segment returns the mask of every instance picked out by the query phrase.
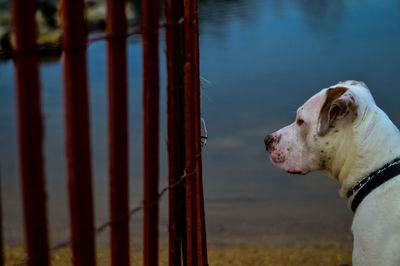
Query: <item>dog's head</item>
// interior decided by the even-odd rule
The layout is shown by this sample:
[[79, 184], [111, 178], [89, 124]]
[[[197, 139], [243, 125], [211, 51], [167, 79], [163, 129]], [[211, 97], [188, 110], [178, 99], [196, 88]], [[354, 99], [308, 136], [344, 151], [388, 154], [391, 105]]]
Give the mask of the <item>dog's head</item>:
[[357, 119], [361, 113], [360, 111], [363, 106], [363, 102], [373, 100], [367, 87], [363, 82], [347, 81], [322, 90], [311, 98], [302, 106], [297, 111], [295, 122], [265, 137], [264, 141], [267, 149], [270, 154], [270, 158], [273, 164], [287, 172], [297, 174], [305, 174], [314, 170], [328, 170], [335, 156], [335, 149], [351, 148], [351, 143], [347, 143], [347, 139], [351, 139], [352, 131]]

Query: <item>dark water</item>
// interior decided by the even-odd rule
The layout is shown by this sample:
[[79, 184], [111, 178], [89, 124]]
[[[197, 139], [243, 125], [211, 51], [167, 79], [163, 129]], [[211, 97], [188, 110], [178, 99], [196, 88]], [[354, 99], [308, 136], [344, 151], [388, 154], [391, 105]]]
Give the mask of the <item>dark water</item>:
[[[201, 65], [201, 76], [205, 79], [202, 94], [202, 113], [207, 125], [209, 140], [203, 154], [204, 180], [208, 237], [210, 244], [288, 244], [326, 240], [351, 243], [350, 225], [352, 213], [346, 208], [346, 201], [338, 196], [338, 184], [324, 175], [316, 173], [305, 176], [288, 175], [271, 166], [264, 148], [263, 139], [266, 134], [292, 122], [297, 107], [322, 88], [347, 79], [363, 80], [370, 88], [378, 105], [400, 126], [399, 90], [400, 76], [400, 0], [354, 0], [247, 0], [223, 1], [199, 1]], [[42, 102], [46, 128], [45, 139], [45, 150], [49, 216], [52, 243], [68, 238], [64, 136], [61, 62], [41, 66]], [[14, 72], [12, 62], [0, 64], [0, 156], [4, 213], [5, 240], [10, 244], [22, 243], [22, 217], [20, 197], [15, 115]], [[108, 215], [107, 190], [107, 123], [105, 73], [105, 42], [91, 44], [88, 51], [93, 161], [97, 223], [105, 221]], [[130, 155], [130, 187], [132, 208], [140, 203], [142, 186], [142, 162], [141, 45], [139, 37], [132, 37], [129, 43]], [[165, 144], [166, 133], [165, 76], [165, 58], [162, 52], [161, 71], [162, 109], [161, 156], [160, 188], [165, 187], [167, 174]], [[132, 217], [132, 242], [140, 243], [141, 213]], [[163, 239], [167, 231], [165, 211], [167, 206], [165, 199], [161, 204], [161, 231]], [[106, 232], [98, 239], [103, 242], [109, 237]]]

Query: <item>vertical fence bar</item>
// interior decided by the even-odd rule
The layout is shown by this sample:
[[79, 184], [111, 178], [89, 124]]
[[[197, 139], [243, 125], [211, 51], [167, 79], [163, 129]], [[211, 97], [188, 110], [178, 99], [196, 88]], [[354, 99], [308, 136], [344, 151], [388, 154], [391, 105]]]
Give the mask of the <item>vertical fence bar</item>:
[[184, 68], [185, 80], [185, 111], [186, 136], [185, 140], [186, 150], [186, 171], [190, 172], [196, 169], [193, 178], [189, 178], [186, 183], [186, 196], [187, 224], [188, 249], [187, 254], [188, 265], [207, 265], [207, 255], [205, 225], [204, 204], [202, 181], [201, 145], [200, 108], [200, 86], [199, 63], [199, 47], [198, 32], [197, 9], [197, 0], [184, 0], [185, 10], [184, 9], [185, 56], [185, 64]]
[[[195, 30], [195, 16], [194, 12], [195, 8], [193, 0], [184, 0], [184, 52], [185, 56], [184, 69], [185, 106], [185, 159], [186, 173], [193, 173], [196, 168], [196, 142], [199, 139], [195, 139], [196, 133], [195, 101], [196, 85], [196, 60], [194, 40]], [[194, 174], [186, 179], [186, 216], [187, 238], [187, 265], [194, 266], [198, 266], [198, 252], [197, 247], [198, 243], [196, 201], [197, 193], [195, 174]]]
[[107, 0], [107, 24], [108, 84], [109, 126], [109, 180], [110, 202], [111, 238], [111, 260], [113, 266], [118, 266], [129, 265], [129, 219], [128, 215], [129, 210], [128, 199], [128, 121], [127, 84], [127, 60], [126, 44], [127, 24], [125, 10], [126, 0]]
[[196, 127], [195, 134], [196, 134], [194, 139], [198, 141], [195, 143], [196, 153], [196, 167], [198, 170], [195, 177], [197, 184], [196, 183], [197, 193], [197, 204], [198, 232], [198, 243], [199, 265], [208, 265], [207, 247], [206, 234], [205, 213], [204, 202], [203, 185], [202, 176], [202, 166], [201, 143], [201, 112], [200, 89], [200, 71], [199, 48], [198, 12], [197, 7], [197, 0], [193, 0], [194, 2], [193, 6], [194, 10], [193, 10], [195, 18], [194, 22], [195, 22], [194, 28], [195, 32], [194, 36], [195, 56], [196, 64], [195, 62], [196, 73], [195, 77], [196, 81], [195, 96], [195, 122]]
[[[183, 87], [182, 80], [183, 56], [182, 51], [183, 47], [182, 38], [182, 24], [179, 23], [182, 13], [182, 0], [165, 0], [166, 33], [167, 59], [167, 89], [168, 137], [169, 175], [169, 185], [171, 186], [179, 180], [184, 171], [184, 124]], [[184, 225], [184, 215], [185, 211], [184, 204], [184, 187], [180, 185], [169, 191], [169, 266], [181, 265], [182, 257], [182, 244]]]
[[70, 215], [71, 232], [73, 244], [73, 259], [74, 265], [90, 266], [95, 264], [94, 219], [92, 181], [91, 154], [90, 148], [89, 115], [88, 93], [86, 61], [86, 47], [87, 43], [86, 26], [84, 15], [84, 0], [61, 0], [61, 10], [64, 56], [64, 76], [66, 119], [66, 142]]
[[18, 116], [19, 142], [20, 163], [23, 198], [23, 202], [25, 237], [26, 248], [28, 257], [28, 265], [49, 265], [46, 200], [43, 154], [43, 126], [41, 113], [39, 75], [36, 36], [36, 25], [35, 21], [36, 1], [32, 0], [12, 0], [13, 22], [13, 27], [16, 47], [15, 52], [15, 58]]
[[158, 198], [159, 166], [159, 49], [159, 38], [158, 34], [159, 20], [159, 1], [155, 0], [144, 0], [142, 3], [142, 34], [143, 56], [143, 94], [144, 116], [144, 200], [145, 207], [144, 212], [144, 247], [144, 265], [149, 266], [158, 265], [158, 228], [159, 212]]

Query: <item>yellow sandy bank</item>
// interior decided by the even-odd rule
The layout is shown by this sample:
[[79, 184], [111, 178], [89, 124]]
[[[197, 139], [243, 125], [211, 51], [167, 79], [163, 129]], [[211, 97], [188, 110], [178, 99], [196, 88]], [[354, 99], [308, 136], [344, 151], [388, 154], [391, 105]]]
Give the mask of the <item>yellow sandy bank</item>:
[[[226, 247], [209, 247], [209, 266], [242, 265], [254, 266], [261, 265], [294, 265], [298, 266], [303, 265], [311, 266], [320, 265], [351, 265], [351, 246], [346, 246], [335, 243], [320, 243], [316, 244], [303, 244], [290, 247], [279, 246], [248, 246]], [[5, 246], [6, 265], [14, 265], [23, 262], [24, 254], [23, 248], [19, 246]], [[58, 251], [51, 254], [52, 265], [71, 265], [70, 252], [69, 248]], [[97, 265], [110, 265], [110, 258], [108, 249], [100, 248], [97, 252]], [[142, 252], [138, 249], [132, 249], [131, 256], [132, 265], [142, 265]], [[160, 249], [160, 265], [168, 265], [167, 256], [167, 249], [164, 247]]]

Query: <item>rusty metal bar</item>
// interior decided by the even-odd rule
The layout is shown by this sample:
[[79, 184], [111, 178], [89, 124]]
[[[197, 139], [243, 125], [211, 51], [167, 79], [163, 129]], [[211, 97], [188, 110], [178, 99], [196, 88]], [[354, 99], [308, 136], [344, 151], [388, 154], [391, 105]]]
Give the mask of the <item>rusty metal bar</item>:
[[86, 26], [84, 15], [84, 0], [61, 0], [61, 22], [63, 38], [64, 60], [64, 77], [66, 120], [66, 142], [68, 177], [69, 201], [71, 234], [73, 245], [72, 251], [74, 265], [90, 266], [95, 264], [94, 218], [93, 201], [92, 177], [89, 124], [89, 112], [86, 57], [86, 47], [87, 43]]
[[[194, 171], [196, 166], [196, 122], [195, 97], [197, 84], [195, 76], [197, 75], [196, 67], [195, 42], [195, 14], [193, 11], [195, 10], [194, 1], [190, 0], [184, 0], [184, 53], [185, 57], [184, 68], [185, 107], [185, 161], [186, 173], [190, 173]], [[195, 175], [186, 179], [186, 218], [187, 240], [187, 265], [194, 266], [198, 266], [198, 232], [196, 205], [196, 183]]]
[[108, 83], [109, 135], [109, 181], [110, 203], [111, 237], [111, 261], [113, 266], [118, 266], [129, 265], [129, 216], [127, 215], [129, 211], [128, 178], [128, 124], [127, 79], [127, 50], [126, 46], [127, 26], [125, 11], [126, 0], [107, 0], [107, 25]]
[[199, 47], [199, 37], [197, 9], [197, 0], [194, 0], [195, 26], [194, 42], [195, 48], [195, 57], [196, 61], [195, 65], [197, 74], [195, 76], [196, 80], [195, 107], [195, 119], [196, 123], [195, 138], [198, 141], [195, 143], [196, 153], [196, 167], [198, 170], [195, 177], [197, 184], [196, 183], [197, 193], [197, 204], [198, 234], [198, 243], [199, 265], [208, 265], [207, 247], [206, 234], [205, 213], [204, 202], [203, 185], [202, 176], [202, 166], [201, 143], [201, 112], [200, 89], [200, 70]]
[[149, 266], [158, 265], [158, 229], [159, 213], [158, 194], [159, 172], [159, 49], [159, 36], [158, 34], [160, 9], [158, 0], [144, 0], [142, 3], [142, 36], [143, 58], [143, 94], [144, 116], [144, 200], [145, 207], [144, 212], [144, 226], [143, 230], [144, 242], [144, 265]]
[[208, 265], [207, 247], [206, 236], [206, 227], [205, 220], [204, 201], [203, 189], [202, 174], [202, 164], [201, 155], [198, 156], [196, 163], [196, 167], [198, 170], [195, 175], [197, 192], [196, 193], [197, 198], [196, 199], [197, 222], [198, 246], [197, 244], [198, 251], [198, 255], [199, 265]]
[[199, 63], [199, 45], [198, 32], [197, 9], [197, 0], [184, 0], [184, 18], [185, 48], [185, 64], [184, 68], [185, 82], [185, 116], [186, 133], [185, 137], [186, 153], [186, 171], [189, 172], [196, 169], [195, 175], [186, 181], [186, 200], [187, 222], [187, 236], [188, 240], [187, 251], [187, 261], [188, 265], [207, 265], [207, 255], [205, 225], [204, 202], [202, 183], [201, 140], [200, 113], [200, 86]]
[[25, 237], [25, 242], [28, 258], [28, 265], [49, 265], [46, 200], [44, 169], [43, 152], [43, 126], [41, 110], [39, 76], [36, 37], [36, 25], [35, 21], [36, 1], [14, 0], [12, 6], [13, 27], [15, 40], [16, 52], [14, 56], [16, 72], [16, 82], [18, 114], [19, 148], [20, 158], [21, 178], [23, 197], [23, 202]]
[[[184, 172], [184, 130], [183, 81], [182, 71], [183, 67], [183, 53], [182, 55], [183, 43], [182, 34], [183, 28], [181, 23], [179, 23], [182, 13], [181, 8], [184, 1], [178, 0], [165, 0], [166, 33], [167, 77], [167, 94], [168, 132], [169, 179], [169, 185], [172, 185], [178, 181]], [[182, 257], [182, 244], [184, 225], [184, 215], [185, 211], [184, 202], [184, 186], [177, 186], [169, 192], [169, 266], [181, 265]]]

